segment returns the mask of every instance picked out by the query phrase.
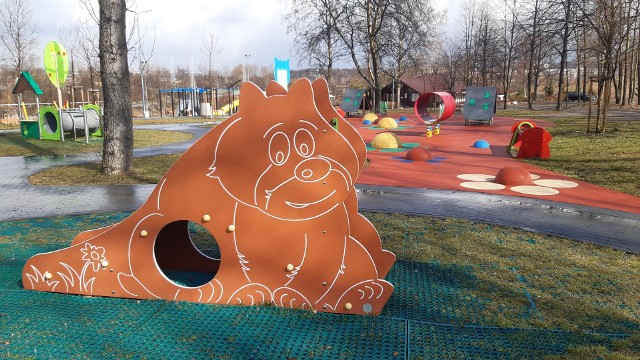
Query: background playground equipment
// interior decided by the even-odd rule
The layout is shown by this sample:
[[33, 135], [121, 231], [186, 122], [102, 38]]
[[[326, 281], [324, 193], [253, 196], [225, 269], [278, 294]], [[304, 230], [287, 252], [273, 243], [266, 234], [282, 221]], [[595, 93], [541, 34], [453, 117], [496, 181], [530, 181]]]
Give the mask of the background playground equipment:
[[[380, 237], [371, 223], [359, 213], [355, 185], [366, 159], [366, 146], [355, 128], [336, 113], [329, 99], [328, 85], [323, 78], [312, 82], [302, 78], [292, 85], [288, 93], [275, 81], [267, 85], [266, 94], [250, 81], [242, 84], [241, 99], [246, 106], [203, 136], [168, 170], [146, 202], [126, 219], [113, 225], [79, 233], [66, 248], [33, 256], [24, 264], [22, 276], [24, 287], [33, 290], [95, 296], [240, 305], [274, 304], [278, 307], [347, 314], [379, 314], [394, 290], [393, 285], [384, 279], [395, 262], [395, 255], [382, 249]], [[203, 228], [210, 237], [207, 245], [218, 248], [217, 254], [204, 255], [192, 241], [189, 230], [190, 223]], [[188, 272], [200, 277], [197, 285], [175, 274]]]
[[536, 127], [536, 125], [533, 121], [529, 120], [523, 120], [515, 124], [510, 128], [513, 134], [509, 146], [508, 150], [511, 156], [515, 158], [516, 157], [521, 144], [520, 137], [524, 131], [528, 130], [528, 129]]
[[[175, 116], [199, 116], [230, 115], [236, 113], [239, 105], [239, 89], [235, 87], [236, 83], [228, 88], [181, 88], [165, 89], [159, 90], [158, 95], [161, 118], [166, 115]], [[169, 97], [170, 110], [165, 107], [167, 94]], [[226, 105], [220, 106], [222, 104]]]
[[344, 93], [344, 98], [340, 106], [340, 107], [346, 114], [346, 116], [350, 116], [354, 114], [358, 114], [360, 112], [360, 108], [364, 110], [364, 106], [366, 97], [366, 93], [365, 89], [346, 89]]
[[437, 124], [451, 117], [455, 112], [455, 99], [449, 93], [443, 92], [428, 92], [419, 96], [414, 105], [414, 112], [416, 116], [428, 125]]
[[18, 96], [18, 106], [22, 105], [22, 111], [18, 110], [18, 117], [20, 120], [21, 128], [24, 126], [27, 132], [32, 128], [33, 124], [37, 120], [29, 120], [29, 113], [28, 115], [22, 98], [25, 92], [30, 91], [36, 95], [36, 108], [40, 108], [40, 95], [43, 94], [41, 89], [28, 71], [22, 71], [18, 77], [12, 93]]
[[[58, 104], [61, 108], [63, 105], [62, 94], [61, 90], [66, 80], [67, 74], [68, 76], [69, 63], [66, 51], [62, 45], [55, 41], [52, 41], [46, 44], [43, 55], [44, 69], [49, 79], [56, 88], [57, 90]], [[64, 132], [60, 131], [61, 141], [64, 141]]]
[[231, 114], [236, 111], [236, 109], [240, 106], [240, 102], [238, 98], [232, 103], [230, 103], [223, 106], [219, 109], [213, 111], [214, 115], [220, 115]]
[[[85, 138], [85, 142], [89, 143], [89, 136], [101, 136], [101, 124], [102, 112], [99, 106], [92, 104], [85, 104], [82, 108], [64, 109], [60, 109], [49, 106], [44, 106], [39, 109], [39, 116], [37, 126], [37, 135], [26, 136], [23, 131], [23, 136], [28, 137], [39, 138], [45, 140], [59, 140], [64, 141], [64, 132], [72, 132], [75, 140], [78, 131], [84, 132]], [[28, 133], [33, 134], [33, 129]]]
[[535, 158], [546, 159], [550, 158], [550, 149], [548, 143], [552, 141], [552, 136], [547, 130], [541, 127], [534, 127], [524, 131], [520, 136], [520, 145], [516, 157], [519, 158]]
[[465, 120], [465, 125], [469, 125], [473, 122], [480, 124], [487, 122], [490, 126], [493, 122], [493, 116], [496, 110], [496, 87], [468, 87], [467, 89], [462, 112]]
[[21, 73], [12, 93], [19, 95], [19, 101], [21, 101], [21, 94], [28, 90], [36, 94], [36, 101], [38, 112], [35, 120], [30, 120], [25, 110], [19, 113], [20, 117], [20, 130], [23, 138], [29, 138], [51, 140], [60, 140], [64, 141], [64, 132], [73, 131], [75, 139], [77, 130], [84, 131], [87, 144], [89, 133], [93, 136], [101, 136], [100, 124], [101, 116], [101, 110], [99, 106], [92, 104], [85, 104], [82, 108], [70, 109], [59, 109], [55, 107], [48, 106], [40, 107], [38, 96], [43, 94], [41, 89], [27, 71]]

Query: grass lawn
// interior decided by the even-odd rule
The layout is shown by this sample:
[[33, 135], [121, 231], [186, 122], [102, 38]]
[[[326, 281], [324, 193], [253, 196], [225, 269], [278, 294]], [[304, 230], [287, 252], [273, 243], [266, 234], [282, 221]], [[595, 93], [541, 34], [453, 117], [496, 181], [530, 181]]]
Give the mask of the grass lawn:
[[[164, 117], [142, 118], [134, 118], [133, 121], [134, 126], [139, 125], [148, 125], [169, 124], [198, 123], [213, 122], [222, 120], [227, 117], [214, 116], [213, 119], [206, 117]], [[19, 124], [7, 123], [8, 124], [2, 123], [0, 126], [0, 130], [12, 130], [19, 129]]]
[[[58, 155], [88, 153], [102, 153], [102, 138], [91, 138], [89, 144], [85, 144], [83, 135], [76, 140], [72, 138], [67, 138], [64, 142], [33, 139], [23, 139], [19, 133], [0, 133], [0, 156], [22, 156], [45, 155]], [[158, 146], [179, 142], [186, 141], [193, 137], [191, 134], [173, 131], [153, 130], [134, 130], [134, 148], [142, 148]]]
[[174, 154], [159, 156], [133, 159], [133, 170], [131, 174], [127, 176], [114, 176], [102, 174], [100, 170], [101, 164], [97, 163], [90, 163], [74, 166], [55, 167], [35, 174], [29, 177], [29, 181], [35, 185], [69, 185], [70, 182], [68, 177], [74, 177], [73, 185], [112, 185], [135, 184], [156, 184], [172, 164], [176, 162], [181, 154]]

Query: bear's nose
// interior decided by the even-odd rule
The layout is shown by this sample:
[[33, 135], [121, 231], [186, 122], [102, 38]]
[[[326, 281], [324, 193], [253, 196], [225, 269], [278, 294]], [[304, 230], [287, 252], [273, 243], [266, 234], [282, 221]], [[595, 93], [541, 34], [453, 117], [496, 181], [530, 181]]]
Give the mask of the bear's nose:
[[331, 170], [331, 166], [330, 162], [324, 159], [320, 158], [310, 158], [305, 160], [298, 164], [295, 170], [295, 175], [297, 179], [306, 182], [313, 182], [318, 181], [324, 179], [328, 175]]

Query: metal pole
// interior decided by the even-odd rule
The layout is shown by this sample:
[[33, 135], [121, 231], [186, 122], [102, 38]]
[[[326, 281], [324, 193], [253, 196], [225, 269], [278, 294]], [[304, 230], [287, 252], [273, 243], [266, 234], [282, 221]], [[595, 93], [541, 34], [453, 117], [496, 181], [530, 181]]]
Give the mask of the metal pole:
[[[59, 119], [58, 117], [59, 123], [60, 133], [61, 141], [64, 142], [64, 131], [62, 119], [62, 108], [60, 107], [59, 106], [58, 111]], [[59, 92], [59, 89], [58, 90]]]
[[85, 143], [88, 144], [89, 144], [89, 134], [87, 120], [86, 111], [84, 110], [82, 111], [83, 115], [84, 124], [85, 134]]
[[175, 109], [174, 100], [173, 91], [170, 92], [171, 96], [171, 103], [172, 117], [175, 117]]

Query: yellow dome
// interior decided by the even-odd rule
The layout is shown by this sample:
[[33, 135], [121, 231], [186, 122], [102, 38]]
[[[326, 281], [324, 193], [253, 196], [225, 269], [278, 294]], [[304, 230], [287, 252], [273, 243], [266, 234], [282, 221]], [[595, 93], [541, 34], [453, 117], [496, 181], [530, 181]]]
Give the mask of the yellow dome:
[[378, 121], [378, 127], [388, 129], [398, 128], [398, 124], [395, 119], [394, 119], [390, 117], [385, 117]]
[[378, 116], [374, 113], [368, 113], [364, 115], [363, 120], [364, 121], [368, 120], [372, 122], [370, 123], [374, 123], [378, 118]]
[[376, 135], [372, 142], [372, 146], [378, 149], [386, 149], [399, 148], [403, 146], [399, 138], [396, 134], [388, 132], [384, 132]]

